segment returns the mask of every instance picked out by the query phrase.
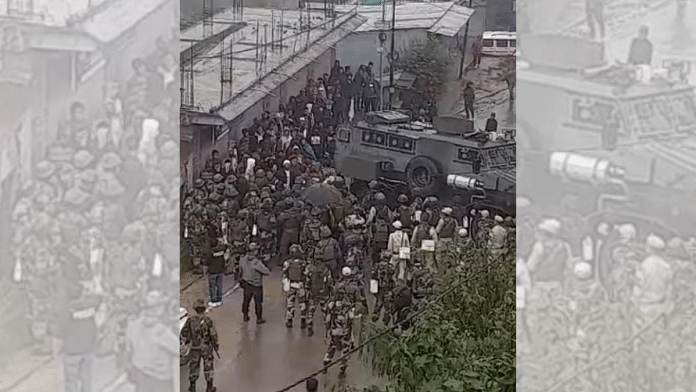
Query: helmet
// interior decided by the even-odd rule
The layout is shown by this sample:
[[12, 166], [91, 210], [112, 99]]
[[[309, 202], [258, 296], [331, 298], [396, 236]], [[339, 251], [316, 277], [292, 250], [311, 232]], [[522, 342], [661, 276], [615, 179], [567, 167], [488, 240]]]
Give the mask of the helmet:
[[295, 244], [290, 247], [289, 252], [291, 256], [299, 256], [303, 254], [303, 250], [301, 246], [299, 244]]
[[55, 172], [56, 168], [54, 164], [49, 161], [40, 161], [36, 166], [36, 174], [39, 179], [45, 179], [49, 177]]
[[193, 308], [195, 309], [193, 310], [206, 309], [206, 307], [205, 302], [201, 299], [197, 299], [194, 303]]
[[260, 248], [259, 245], [255, 242], [253, 242], [249, 244], [248, 249], [250, 251], [255, 251], [259, 249]]
[[321, 227], [321, 234], [322, 238], [327, 238], [331, 236], [332, 235], [332, 231], [331, 230], [328, 226], [325, 225]]
[[352, 272], [350, 268], [351, 267], [344, 267], [342, 270], [342, 275], [345, 276], [350, 276]]
[[199, 178], [195, 180], [194, 185], [197, 188], [202, 188], [205, 184], [204, 180], [203, 180]]
[[295, 200], [293, 204], [293, 208], [298, 209], [302, 208], [303, 207], [303, 203], [299, 200]]
[[375, 190], [379, 187], [379, 183], [375, 180], [371, 180], [368, 185], [370, 189]]
[[408, 196], [404, 194], [400, 194], [397, 200], [398, 202], [403, 204], [408, 203]]
[[224, 176], [222, 174], [218, 173], [213, 176], [213, 181], [216, 183], [220, 183], [224, 180]]
[[375, 201], [383, 202], [386, 201], [386, 197], [383, 192], [379, 192], [375, 194]]

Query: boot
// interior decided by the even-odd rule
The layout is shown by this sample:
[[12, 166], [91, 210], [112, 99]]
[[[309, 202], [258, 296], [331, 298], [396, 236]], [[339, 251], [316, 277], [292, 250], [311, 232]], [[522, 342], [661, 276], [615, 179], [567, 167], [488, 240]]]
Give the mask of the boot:
[[216, 387], [213, 386], [213, 380], [209, 380], [208, 379], [207, 384], [206, 392], [216, 392]]
[[302, 319], [304, 320], [301, 320], [301, 329], [305, 329], [307, 325], [306, 324], [306, 320]]
[[314, 332], [312, 327], [309, 327], [308, 329], [307, 336], [309, 337], [313, 336]]
[[291, 320], [287, 320], [286, 322], [286, 326], [289, 330], [290, 329], [293, 327], [293, 321]]
[[195, 392], [196, 390], [196, 381], [192, 381], [194, 380], [190, 381], [190, 385], [188, 391], [191, 392]]

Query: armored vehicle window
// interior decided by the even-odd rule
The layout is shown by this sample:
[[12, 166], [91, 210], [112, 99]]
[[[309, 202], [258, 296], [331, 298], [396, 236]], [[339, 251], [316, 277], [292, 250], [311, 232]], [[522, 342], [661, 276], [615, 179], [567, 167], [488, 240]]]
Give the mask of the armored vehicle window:
[[516, 147], [514, 146], [508, 146], [510, 147], [506, 147], [506, 151], [509, 162], [511, 165], [515, 165], [516, 163]]
[[516, 41], [514, 40], [510, 40], [509, 43], [510, 45], [508, 46], [512, 47], [516, 47]]
[[485, 151], [484, 154], [487, 158], [490, 168], [498, 168], [503, 167], [508, 165], [508, 161], [506, 151], [506, 147], [501, 148], [491, 149]]
[[470, 164], [474, 162], [479, 158], [480, 154], [478, 150], [470, 148], [460, 148], [458, 152], [458, 155], [457, 160], [466, 163], [470, 163]]
[[496, 47], [508, 47], [508, 40], [496, 40]]
[[338, 140], [342, 142], [350, 142], [350, 131], [345, 129], [341, 129], [338, 134]]
[[696, 125], [696, 104], [694, 101], [694, 97], [690, 94], [685, 94], [672, 97], [673, 107], [674, 105], [674, 110], [677, 120], [679, 126], [685, 127], [690, 126], [692, 127]]
[[668, 100], [659, 98], [653, 98], [649, 100], [637, 102], [633, 106], [634, 113], [636, 117], [636, 125], [639, 131], [642, 135], [668, 132], [673, 129], [673, 114]]
[[494, 45], [494, 41], [490, 39], [484, 39], [483, 42], [483, 47], [493, 47]]

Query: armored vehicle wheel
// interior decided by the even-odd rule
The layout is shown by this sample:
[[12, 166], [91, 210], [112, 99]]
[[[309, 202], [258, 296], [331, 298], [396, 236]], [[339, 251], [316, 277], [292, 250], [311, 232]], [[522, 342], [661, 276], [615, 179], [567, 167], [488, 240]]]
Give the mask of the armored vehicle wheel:
[[438, 180], [441, 174], [437, 164], [430, 158], [421, 156], [413, 159], [409, 164], [406, 171], [408, 187], [411, 194], [415, 196], [425, 197], [435, 195], [438, 190], [440, 182]]

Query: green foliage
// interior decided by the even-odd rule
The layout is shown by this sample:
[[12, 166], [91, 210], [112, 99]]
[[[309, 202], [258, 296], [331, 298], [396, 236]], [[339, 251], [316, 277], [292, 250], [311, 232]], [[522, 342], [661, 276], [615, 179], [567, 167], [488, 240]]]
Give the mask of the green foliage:
[[[430, 392], [513, 391], [515, 387], [515, 250], [511, 250], [491, 266], [488, 272], [473, 274], [485, 266], [490, 256], [487, 251], [480, 249], [469, 249], [462, 252], [438, 255], [441, 267], [436, 276], [436, 291], [441, 294], [448, 289], [454, 288], [437, 301], [429, 303], [425, 314], [421, 315], [413, 329], [400, 334], [388, 333], [369, 344], [362, 358], [370, 363], [377, 374], [388, 377], [391, 383], [385, 391], [412, 392]], [[366, 335], [372, 336], [383, 331], [385, 326], [370, 323], [366, 328]]]
[[428, 37], [427, 39], [414, 42], [399, 63], [399, 67], [413, 74], [418, 77], [419, 83], [431, 86], [438, 86], [445, 82], [448, 71], [448, 67], [452, 64], [453, 58], [448, 48], [441, 44], [436, 37]]

